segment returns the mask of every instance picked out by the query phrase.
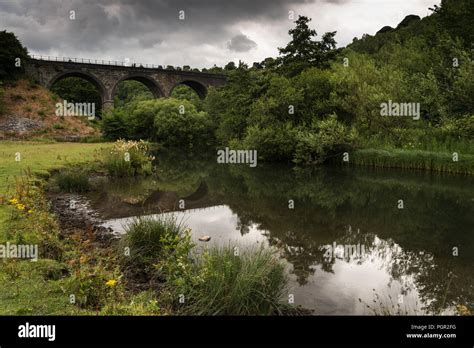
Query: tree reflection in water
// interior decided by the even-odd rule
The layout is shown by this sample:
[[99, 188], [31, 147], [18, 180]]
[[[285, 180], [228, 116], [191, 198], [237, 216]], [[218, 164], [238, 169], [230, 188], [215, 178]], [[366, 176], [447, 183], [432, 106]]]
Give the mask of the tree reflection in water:
[[[474, 179], [470, 177], [438, 175], [421, 172], [413, 172], [326, 167], [301, 170], [282, 165], [260, 165], [256, 168], [234, 165], [218, 165], [214, 160], [171, 159], [161, 158], [159, 174], [147, 184], [142, 180], [136, 184], [135, 195], [148, 197], [132, 208], [124, 204], [119, 181], [102, 185], [101, 193], [96, 194], [99, 209], [109, 212], [108, 219], [164, 211], [175, 210], [180, 199], [186, 198], [186, 209], [225, 205], [238, 217], [234, 229], [243, 237], [256, 229], [265, 235], [269, 245], [276, 246], [291, 265], [291, 270], [300, 286], [308, 285], [308, 279], [317, 279], [318, 272], [335, 273], [335, 265], [340, 262], [353, 266], [372, 264], [389, 275], [387, 288], [399, 283], [401, 295], [416, 290], [422, 311], [429, 313], [440, 313], [461, 304], [474, 309], [474, 213]], [[364, 253], [354, 258], [325, 257], [328, 247], [335, 244], [364, 246]], [[404, 209], [397, 209], [398, 199], [404, 200]], [[453, 256], [453, 247], [459, 248], [459, 256]], [[294, 210], [288, 207], [289, 200], [294, 200]], [[128, 195], [135, 190], [128, 185]]]

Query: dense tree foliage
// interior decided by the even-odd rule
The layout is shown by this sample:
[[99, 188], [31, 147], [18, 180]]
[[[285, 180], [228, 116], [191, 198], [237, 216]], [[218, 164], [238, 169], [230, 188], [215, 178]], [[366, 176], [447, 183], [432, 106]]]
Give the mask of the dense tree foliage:
[[[336, 52], [331, 45], [311, 41], [316, 32], [308, 27], [309, 19], [301, 16], [296, 22], [296, 28], [291, 30], [292, 40], [281, 52], [282, 56], [274, 60], [269, 59], [253, 65], [251, 69], [243, 68], [228, 71], [229, 80], [226, 86], [209, 94], [206, 102], [207, 110], [217, 124], [216, 136], [220, 144], [257, 149], [263, 160], [293, 160], [299, 162], [320, 162], [353, 146], [363, 146], [368, 143], [380, 146], [382, 142], [394, 147], [411, 148], [426, 147], [421, 138], [434, 144], [459, 139], [470, 141], [469, 134], [473, 133], [473, 58], [469, 43], [465, 43], [460, 36], [467, 36], [464, 31], [457, 36], [445, 30], [441, 24], [442, 11], [422, 20], [415, 16], [409, 16], [395, 29], [383, 30], [373, 37], [367, 35], [340, 52]], [[389, 101], [420, 104], [419, 119], [408, 117], [381, 117], [381, 105]], [[330, 137], [321, 128], [333, 130]], [[466, 5], [460, 2], [457, 12]], [[320, 55], [315, 54], [320, 48]]]
[[114, 106], [117, 108], [125, 107], [128, 104], [134, 101], [140, 101], [144, 100], [153, 99], [154, 97], [150, 90], [142, 83], [138, 81], [132, 80], [121, 81], [117, 86], [116, 91], [114, 97]]
[[466, 46], [471, 48], [474, 41], [474, 24], [473, 20], [474, 16], [474, 2], [470, 0], [442, 0], [441, 6], [435, 5], [433, 9], [439, 16], [439, 23], [449, 32], [451, 36], [460, 38]]
[[137, 117], [140, 117], [140, 107], [152, 107], [155, 115], [153, 124], [154, 134], [153, 139], [159, 143], [167, 147], [191, 148], [195, 147], [202, 148], [212, 144], [212, 123], [207, 113], [197, 110], [193, 104], [186, 100], [181, 100], [173, 98], [170, 98], [140, 103], [137, 112]]
[[28, 53], [26, 48], [21, 43], [13, 33], [4, 31], [0, 31], [0, 80], [10, 80], [18, 77], [24, 73], [24, 68], [28, 58]]
[[170, 148], [175, 147], [188, 148], [192, 148], [196, 147], [201, 148], [211, 145], [213, 137], [213, 128], [212, 123], [207, 113], [202, 111], [198, 111], [194, 105], [189, 101], [172, 98], [162, 99], [146, 100], [142, 101], [136, 100], [124, 108], [118, 108], [105, 115], [102, 121], [104, 134], [107, 138], [112, 139], [124, 138], [133, 139], [146, 139], [155, 141], [164, 146]]
[[192, 88], [188, 86], [183, 84], [180, 84], [177, 86], [172, 90], [171, 97], [177, 99], [190, 101], [196, 108], [197, 110], [202, 111], [203, 109], [203, 100], [201, 100], [197, 93]]

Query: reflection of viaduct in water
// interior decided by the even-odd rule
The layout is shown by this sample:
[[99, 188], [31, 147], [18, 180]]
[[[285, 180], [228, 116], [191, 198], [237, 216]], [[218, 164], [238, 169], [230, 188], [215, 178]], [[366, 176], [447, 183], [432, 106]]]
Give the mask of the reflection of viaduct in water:
[[218, 205], [212, 205], [205, 207], [194, 208], [188, 209], [190, 208], [182, 209], [177, 209], [169, 212], [178, 212], [176, 211], [189, 213], [205, 211], [210, 211], [218, 209], [222, 207], [226, 207], [228, 205], [222, 204]]
[[[133, 216], [163, 213], [170, 212], [189, 212], [213, 209], [223, 206], [223, 199], [214, 195], [209, 192], [207, 184], [203, 181], [196, 190], [192, 194], [182, 197], [173, 191], [164, 191], [160, 190], [153, 192], [143, 201], [136, 201], [132, 199], [128, 199], [110, 194], [107, 192], [103, 192], [93, 205], [105, 219], [110, 219], [123, 218]], [[180, 201], [184, 202], [184, 208], [180, 207]]]

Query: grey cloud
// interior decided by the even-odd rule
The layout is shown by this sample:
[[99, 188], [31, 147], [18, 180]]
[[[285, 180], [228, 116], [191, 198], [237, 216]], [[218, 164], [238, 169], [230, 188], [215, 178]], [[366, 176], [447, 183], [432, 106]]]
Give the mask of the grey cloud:
[[[329, 3], [342, 8], [341, 4], [354, 4], [349, 0], [100, 0], [0, 0], [0, 30], [13, 31], [32, 53], [40, 54], [118, 60], [124, 55], [145, 63], [181, 65], [186, 64], [211, 64], [229, 61], [229, 51], [245, 53], [241, 58], [245, 59], [261, 59], [260, 55], [277, 55], [276, 47], [288, 41], [287, 31], [293, 24], [288, 18], [288, 11], [303, 9], [301, 13], [314, 18], [313, 25], [320, 31], [318, 6]], [[71, 21], [68, 14], [72, 10], [76, 11], [76, 20]], [[185, 10], [185, 20], [178, 20], [179, 10]], [[253, 39], [234, 35], [243, 31]], [[252, 50], [258, 42], [259, 50]], [[262, 41], [272, 43], [265, 46]]]
[[163, 42], [161, 39], [154, 37], [145, 37], [138, 39], [138, 40], [140, 47], [145, 48], [151, 48], [162, 43]]
[[239, 34], [235, 36], [228, 42], [227, 46], [231, 51], [240, 52], [246, 52], [258, 46], [257, 45], [253, 40], [249, 39], [246, 35], [242, 34]]
[[[299, 5], [318, 0], [226, 0], [107, 0], [103, 1], [89, 0], [45, 0], [41, 1], [29, 0], [0, 0], [0, 23], [7, 25], [5, 29], [15, 31], [25, 46], [35, 53], [44, 54], [56, 53], [63, 56], [76, 56], [80, 54], [93, 58], [107, 58], [118, 59], [117, 52], [124, 51], [128, 52], [134, 50], [139, 59], [141, 55], [140, 49], [156, 49], [156, 46], [177, 48], [181, 51], [199, 51], [202, 46], [211, 47], [222, 50], [240, 22], [251, 21], [264, 24], [285, 20], [289, 9]], [[234, 51], [245, 52], [256, 46], [255, 42], [244, 37], [236, 36], [231, 41], [229, 48]], [[179, 10], [185, 11], [185, 20], [179, 20]], [[70, 20], [69, 15], [71, 10], [75, 11], [76, 20]], [[160, 54], [156, 59], [164, 55]]]
[[[15, 14], [24, 25], [27, 21], [36, 23], [38, 30], [46, 30], [52, 27], [67, 38], [73, 44], [87, 45], [91, 47], [98, 47], [111, 36], [130, 37], [155, 32], [161, 36], [172, 36], [178, 32], [187, 31], [192, 33], [203, 42], [210, 43], [222, 40], [228, 35], [227, 28], [241, 21], [249, 21], [257, 19], [261, 21], [268, 21], [282, 19], [287, 15], [287, 9], [296, 4], [304, 4], [308, 0], [294, 0], [290, 1], [280, 0], [245, 0], [233, 1], [211, 0], [201, 1], [193, 0], [117, 0], [113, 1], [71, 0], [62, 1], [58, 0], [33, 1], [29, 0], [18, 0], [13, 3], [0, 1], [0, 13], [7, 14]], [[69, 10], [76, 10], [76, 21], [69, 21]], [[179, 20], [178, 15], [179, 10], [184, 10], [186, 16], [184, 21]]]

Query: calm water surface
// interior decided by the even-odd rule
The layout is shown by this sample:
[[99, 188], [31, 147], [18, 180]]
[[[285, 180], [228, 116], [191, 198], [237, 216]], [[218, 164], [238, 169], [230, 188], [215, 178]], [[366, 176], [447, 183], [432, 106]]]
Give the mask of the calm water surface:
[[[257, 168], [250, 168], [243, 165], [220, 165], [211, 160], [196, 160], [172, 158], [160, 161], [158, 176], [137, 180], [121, 180], [100, 184], [100, 190], [89, 195], [92, 204], [106, 220], [106, 225], [122, 233], [124, 224], [136, 215], [176, 214], [193, 230], [193, 237], [199, 247], [214, 245], [238, 245], [243, 248], [263, 246], [275, 246], [287, 264], [290, 280], [289, 293], [294, 295], [295, 303], [313, 310], [315, 314], [372, 314], [371, 308], [391, 308], [390, 313], [396, 313], [398, 308], [409, 314], [452, 313], [459, 304], [474, 308], [474, 178], [405, 171], [326, 167], [309, 170], [295, 170], [291, 166], [259, 164]], [[204, 235], [212, 236], [209, 243], [199, 242], [198, 238]], [[180, 199], [184, 201], [185, 209], [180, 209]], [[295, 207], [290, 210], [291, 200]]]

